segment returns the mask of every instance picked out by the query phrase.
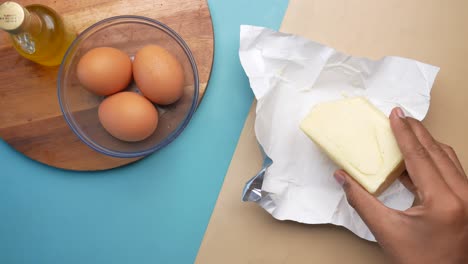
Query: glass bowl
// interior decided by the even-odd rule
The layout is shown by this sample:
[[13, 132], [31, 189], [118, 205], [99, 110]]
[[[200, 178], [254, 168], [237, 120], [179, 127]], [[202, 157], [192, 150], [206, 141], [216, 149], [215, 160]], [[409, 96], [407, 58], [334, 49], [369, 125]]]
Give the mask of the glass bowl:
[[[91, 26], [80, 34], [71, 45], [64, 57], [58, 73], [58, 96], [60, 107], [66, 122], [79, 139], [93, 149], [103, 154], [120, 158], [131, 158], [144, 156], [152, 153], [166, 146], [176, 138], [185, 128], [189, 122], [197, 106], [199, 94], [199, 79], [195, 60], [188, 46], [176, 32], [160, 22], [145, 17], [135, 16], [118, 16], [105, 19]], [[155, 105], [159, 113], [159, 120], [157, 130], [148, 138], [139, 142], [125, 142], [111, 136], [100, 123], [98, 117], [98, 106], [105, 97], [95, 95], [88, 91], [79, 83], [76, 73], [76, 68], [80, 59], [88, 50], [98, 47], [111, 47], [119, 49], [126, 53], [132, 58], [138, 50], [149, 44], [155, 44], [163, 47], [172, 53], [179, 61], [183, 67], [185, 78], [184, 93], [181, 99], [171, 105], [165, 106]], [[126, 90], [141, 93], [133, 80]]]

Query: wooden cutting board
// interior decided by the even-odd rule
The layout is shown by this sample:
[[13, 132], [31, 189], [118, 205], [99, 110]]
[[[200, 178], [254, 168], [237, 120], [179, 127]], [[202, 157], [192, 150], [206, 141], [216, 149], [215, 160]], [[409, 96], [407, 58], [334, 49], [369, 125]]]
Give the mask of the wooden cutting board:
[[[128, 159], [122, 159], [105, 156], [96, 152], [80, 141], [74, 133], [70, 130], [61, 113], [57, 97], [56, 79], [59, 67], [44, 67], [33, 63], [18, 55], [12, 47], [8, 34], [0, 31], [0, 137], [18, 151], [31, 158], [42, 163], [59, 168], [75, 170], [101, 170], [113, 168], [134, 162], [142, 158]], [[45, 0], [18, 0], [21, 5], [36, 4], [43, 4], [52, 8], [62, 15], [64, 19], [76, 32], [80, 32], [95, 23], [105, 18], [120, 15], [139, 15], [155, 19], [164, 23], [179, 33], [189, 46], [195, 58], [198, 68], [200, 80], [200, 95], [203, 96], [212, 69], [214, 43], [211, 17], [206, 0], [141, 0], [137, 1], [125, 0], [87, 0], [67, 1]]]
[[[456, 150], [465, 169], [468, 169], [468, 142], [467, 138], [468, 122], [468, 69], [466, 65], [468, 61], [468, 1], [412, 0], [377, 1], [373, 0], [291, 0], [280, 31], [301, 35], [353, 55], [377, 58], [387, 55], [397, 55], [411, 58], [442, 67], [433, 87], [430, 110], [424, 123], [436, 138], [451, 145]], [[377, 244], [364, 241], [345, 229], [329, 225], [305, 225], [292, 222], [282, 222], [274, 219], [260, 207], [252, 203], [242, 203], [240, 198], [243, 185], [261, 168], [262, 158], [255, 138], [254, 125], [255, 111], [253, 107], [247, 119], [200, 249], [196, 263], [205, 264], [223, 263], [228, 264], [247, 263], [264, 264], [289, 263], [299, 264], [313, 263], [330, 264], [335, 263], [362, 264], [389, 263]]]

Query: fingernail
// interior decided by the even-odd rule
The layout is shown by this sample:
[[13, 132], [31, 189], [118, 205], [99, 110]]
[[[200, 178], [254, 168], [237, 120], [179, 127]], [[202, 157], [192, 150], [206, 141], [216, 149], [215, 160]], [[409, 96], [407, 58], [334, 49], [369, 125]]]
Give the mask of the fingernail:
[[396, 107], [396, 111], [395, 109], [397, 116], [398, 114], [398, 117], [402, 118], [406, 118], [404, 111], [399, 107]]
[[343, 186], [345, 182], [346, 178], [345, 180], [345, 176], [341, 171], [337, 171], [334, 173], [334, 177], [337, 182], [340, 186]]

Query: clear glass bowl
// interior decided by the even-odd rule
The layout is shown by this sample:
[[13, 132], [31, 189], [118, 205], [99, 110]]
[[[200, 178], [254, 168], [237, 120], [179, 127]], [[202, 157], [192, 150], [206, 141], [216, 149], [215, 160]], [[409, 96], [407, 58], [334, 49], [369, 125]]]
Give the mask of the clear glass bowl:
[[[185, 128], [189, 122], [197, 106], [199, 94], [199, 79], [195, 60], [188, 46], [178, 34], [167, 26], [155, 20], [138, 16], [118, 16], [103, 20], [93, 25], [81, 33], [68, 49], [61, 64], [58, 76], [58, 95], [60, 107], [65, 119], [69, 126], [79, 139], [93, 149], [105, 155], [122, 158], [129, 158], [145, 156], [164, 147], [174, 140]], [[79, 83], [76, 73], [76, 67], [81, 57], [90, 49], [104, 46], [117, 48], [128, 54], [132, 58], [140, 48], [149, 44], [159, 45], [170, 51], [179, 61], [183, 66], [185, 77], [184, 96], [173, 105], [163, 106], [155, 105], [159, 112], [159, 120], [157, 130], [148, 138], [139, 142], [127, 142], [116, 139], [104, 130], [98, 119], [98, 107], [104, 97], [95, 95], [89, 92]], [[133, 81], [126, 90], [139, 93], [138, 87]]]

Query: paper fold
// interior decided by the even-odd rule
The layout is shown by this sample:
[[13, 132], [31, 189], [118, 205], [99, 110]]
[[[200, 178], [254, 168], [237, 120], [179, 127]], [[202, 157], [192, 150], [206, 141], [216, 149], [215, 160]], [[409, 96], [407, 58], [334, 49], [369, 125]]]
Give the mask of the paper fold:
[[[377, 61], [349, 56], [331, 48], [298, 36], [277, 32], [266, 28], [251, 26], [241, 26], [239, 55], [243, 67], [249, 79], [251, 87], [257, 100], [255, 130], [258, 141], [267, 155], [274, 161], [265, 172], [262, 187], [262, 193], [268, 194], [267, 203], [258, 202], [276, 218], [282, 220], [291, 220], [308, 224], [330, 223], [343, 226], [366, 240], [376, 241], [357, 213], [348, 204], [341, 188], [334, 180], [332, 175], [336, 167], [333, 162], [316, 147], [299, 129], [300, 122], [315, 104], [348, 96], [364, 96], [381, 110], [388, 115], [393, 107], [400, 106], [410, 115], [420, 120], [424, 118], [429, 108], [430, 92], [439, 68], [413, 60], [399, 57], [385, 57]], [[401, 211], [411, 206], [414, 197], [400, 182], [396, 182], [378, 198], [386, 205]]]

